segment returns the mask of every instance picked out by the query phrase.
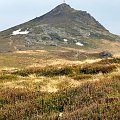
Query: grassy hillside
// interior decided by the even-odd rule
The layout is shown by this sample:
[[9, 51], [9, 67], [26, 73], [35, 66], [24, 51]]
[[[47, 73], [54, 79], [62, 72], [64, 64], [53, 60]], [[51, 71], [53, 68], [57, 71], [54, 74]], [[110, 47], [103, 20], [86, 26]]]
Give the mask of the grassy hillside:
[[118, 120], [120, 117], [119, 115], [120, 111], [120, 58], [113, 58], [109, 59], [97, 60], [86, 62], [75, 62], [66, 61], [66, 64], [59, 63], [55, 64], [49, 65], [33, 67], [34, 66], [28, 67], [23, 68], [25, 69], [7, 70], [2, 70], [0, 76], [0, 119], [3, 120], [29, 120], [27, 119], [34, 120], [81, 120]]

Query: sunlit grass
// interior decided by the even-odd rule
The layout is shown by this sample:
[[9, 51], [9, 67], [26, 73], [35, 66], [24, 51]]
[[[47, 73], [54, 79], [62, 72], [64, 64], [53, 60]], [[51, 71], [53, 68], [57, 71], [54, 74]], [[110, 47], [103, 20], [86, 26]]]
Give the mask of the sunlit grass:
[[[25, 68], [21, 70], [12, 71], [1, 73], [0, 78], [0, 119], [2, 120], [6, 119], [13, 120], [29, 119], [54, 120], [58, 113], [63, 113], [61, 119], [62, 120], [66, 120], [70, 118], [77, 120], [78, 118], [85, 119], [113, 119], [117, 120], [119, 118], [120, 106], [120, 64], [119, 59], [105, 59], [107, 60], [98, 61], [90, 63], [82, 63], [59, 65], [40, 67], [35, 67]], [[106, 70], [108, 72], [102, 72]]]

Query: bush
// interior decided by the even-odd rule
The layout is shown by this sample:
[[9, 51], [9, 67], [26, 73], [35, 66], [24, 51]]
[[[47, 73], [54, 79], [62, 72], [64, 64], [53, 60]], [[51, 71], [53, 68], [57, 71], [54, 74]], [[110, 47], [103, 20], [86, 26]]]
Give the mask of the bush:
[[120, 58], [113, 58], [111, 59], [103, 59], [99, 62], [97, 63], [100, 64], [111, 64], [115, 63], [120, 64]]
[[88, 79], [92, 77], [94, 75], [86, 74], [82, 74], [75, 76], [74, 79], [77, 80]]
[[5, 80], [12, 79], [16, 79], [18, 77], [15, 75], [8, 74], [4, 74], [0, 76], [0, 80]]
[[52, 67], [54, 68], [46, 68], [42, 70], [37, 73], [38, 76], [50, 76], [51, 77], [56, 76], [69, 75], [73, 73], [72, 67], [56, 68]]
[[104, 73], [108, 73], [114, 70], [115, 68], [116, 70], [116, 66], [114, 65], [105, 65], [95, 64], [97, 65], [94, 65], [90, 66], [92, 65], [84, 67], [80, 70], [80, 73], [87, 74], [93, 74]]
[[[88, 77], [90, 76], [81, 75], [82, 74], [97, 74], [101, 72], [102, 73], [107, 73], [112, 72], [115, 68], [116, 70], [116, 66], [115, 64], [113, 65], [112, 63], [120, 63], [120, 59], [116, 58], [112, 59], [104, 59], [99, 62], [97, 62], [93, 64], [84, 65], [82, 68], [81, 65], [76, 65], [76, 66], [74, 65], [70, 66], [66, 66], [59, 68], [57, 66], [55, 67], [51, 66], [47, 66], [43, 68], [38, 67], [26, 69], [14, 72], [13, 74], [23, 76], [23, 77], [27, 76], [31, 74], [36, 74], [38, 76], [50, 76], [48, 77], [58, 76], [69, 75], [69, 77], [79, 76], [77, 77], [80, 79], [90, 78]], [[80, 74], [80, 77], [79, 75]]]
[[0, 97], [0, 108], [4, 106], [3, 105], [7, 104], [9, 102], [5, 99]]
[[32, 68], [19, 71], [13, 73], [13, 74], [23, 76], [23, 77], [27, 76], [31, 74], [36, 74], [38, 76], [47, 76], [51, 77], [56, 76], [68, 75], [73, 73], [73, 71], [72, 67], [68, 67], [58, 68], [53, 67], [49, 66], [51, 67], [39, 68]]
[[110, 52], [104, 51], [100, 53], [99, 54], [100, 58], [108, 58], [113, 56]]
[[29, 75], [30, 74], [29, 71], [25, 70], [20, 70], [22, 71], [17, 71], [12, 73], [12, 74], [17, 75], [23, 76], [24, 77]]

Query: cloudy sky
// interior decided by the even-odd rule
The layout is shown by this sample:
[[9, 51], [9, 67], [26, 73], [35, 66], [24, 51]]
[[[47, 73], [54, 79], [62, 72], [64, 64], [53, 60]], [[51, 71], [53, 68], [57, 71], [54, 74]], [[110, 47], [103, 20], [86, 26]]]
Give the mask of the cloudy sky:
[[[23, 23], [36, 17], [40, 16], [49, 11], [55, 7], [63, 2], [63, 0], [0, 0], [0, 31], [1, 31], [19, 24]], [[72, 7], [78, 10], [82, 10], [86, 11], [96, 18], [96, 20], [97, 20], [103, 25], [111, 32], [120, 35], [120, 0], [66, 0], [66, 3], [70, 5]]]

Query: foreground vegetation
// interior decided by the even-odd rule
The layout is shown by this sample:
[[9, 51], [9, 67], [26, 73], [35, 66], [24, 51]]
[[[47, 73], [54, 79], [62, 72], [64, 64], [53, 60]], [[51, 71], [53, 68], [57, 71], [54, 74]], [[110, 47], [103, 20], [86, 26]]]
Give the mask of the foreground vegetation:
[[33, 67], [15, 71], [3, 71], [0, 76], [0, 119], [3, 120], [29, 120], [27, 119], [34, 120], [57, 120], [58, 118], [61, 120], [117, 120], [120, 118], [119, 113], [120, 115], [120, 58], [112, 58], [110, 59], [104, 59], [100, 61], [92, 63], [82, 64], [74, 64], [54, 66], [38, 67]]

